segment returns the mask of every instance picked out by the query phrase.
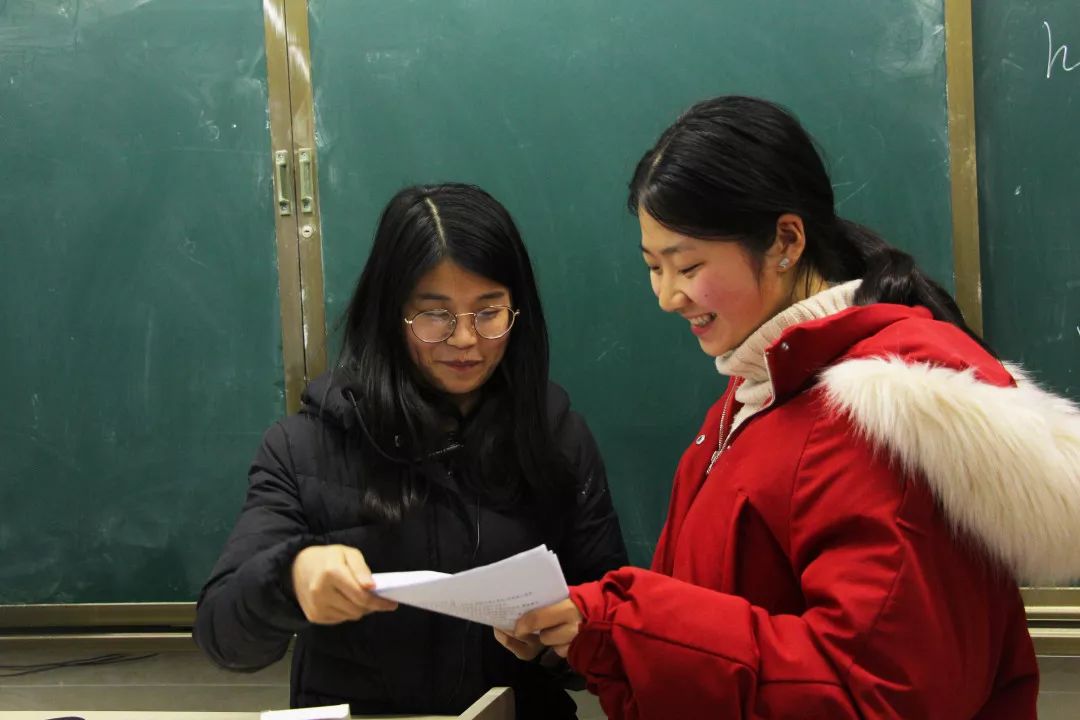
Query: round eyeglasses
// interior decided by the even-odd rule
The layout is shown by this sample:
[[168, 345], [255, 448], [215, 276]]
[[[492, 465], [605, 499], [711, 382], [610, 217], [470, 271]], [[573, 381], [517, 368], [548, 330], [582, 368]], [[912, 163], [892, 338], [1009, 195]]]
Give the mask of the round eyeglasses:
[[475, 312], [461, 313], [456, 314], [444, 309], [431, 310], [418, 313], [411, 318], [405, 317], [404, 321], [410, 328], [415, 337], [424, 343], [439, 343], [451, 338], [456, 330], [459, 317], [471, 316], [474, 332], [482, 338], [493, 340], [505, 336], [511, 329], [519, 312], [507, 306], [490, 306]]

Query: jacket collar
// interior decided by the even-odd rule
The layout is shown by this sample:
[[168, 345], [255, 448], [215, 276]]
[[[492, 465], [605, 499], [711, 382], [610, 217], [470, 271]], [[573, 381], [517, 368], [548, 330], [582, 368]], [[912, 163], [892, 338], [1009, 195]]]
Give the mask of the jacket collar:
[[852, 307], [827, 317], [802, 323], [789, 328], [764, 352], [773, 384], [775, 402], [781, 402], [810, 385], [822, 371], [836, 362], [860, 343], [880, 333], [893, 324], [910, 319], [932, 319], [932, 314], [925, 308], [883, 303]]

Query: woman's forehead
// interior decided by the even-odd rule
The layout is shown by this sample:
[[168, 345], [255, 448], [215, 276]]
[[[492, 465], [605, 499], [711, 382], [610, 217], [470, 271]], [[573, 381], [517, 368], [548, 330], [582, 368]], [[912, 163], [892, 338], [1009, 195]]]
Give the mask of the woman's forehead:
[[411, 294], [411, 299], [415, 301], [426, 300], [452, 302], [464, 302], [493, 301], [508, 298], [509, 288], [491, 279], [474, 273], [448, 259], [442, 261], [422, 276], [418, 281]]

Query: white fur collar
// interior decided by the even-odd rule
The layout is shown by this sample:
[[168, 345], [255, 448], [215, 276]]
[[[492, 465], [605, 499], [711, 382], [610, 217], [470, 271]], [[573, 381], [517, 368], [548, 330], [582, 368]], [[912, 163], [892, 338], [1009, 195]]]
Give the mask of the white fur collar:
[[888, 450], [906, 469], [923, 475], [949, 519], [962, 531], [981, 542], [990, 554], [1010, 568], [1019, 581], [1034, 584], [1052, 584], [1080, 580], [1080, 407], [1039, 388], [1016, 367], [1006, 366], [1019, 386], [999, 388], [977, 380], [973, 371], [960, 371], [923, 364], [910, 364], [896, 357], [847, 360], [822, 372], [822, 382], [831, 406], [847, 415], [874, 445]]

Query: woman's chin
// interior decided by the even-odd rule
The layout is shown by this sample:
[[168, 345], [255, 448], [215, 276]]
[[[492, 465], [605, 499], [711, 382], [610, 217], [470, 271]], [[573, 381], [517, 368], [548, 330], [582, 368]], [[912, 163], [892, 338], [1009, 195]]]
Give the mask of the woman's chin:
[[699, 345], [704, 353], [712, 357], [718, 357], [725, 354], [733, 349], [730, 342], [725, 338], [719, 338], [706, 335], [698, 338]]
[[471, 372], [464, 375], [443, 371], [436, 373], [434, 377], [434, 384], [440, 391], [452, 396], [464, 396], [472, 394], [481, 388], [487, 380], [487, 373], [482, 372], [482, 369], [478, 368], [478, 372]]

